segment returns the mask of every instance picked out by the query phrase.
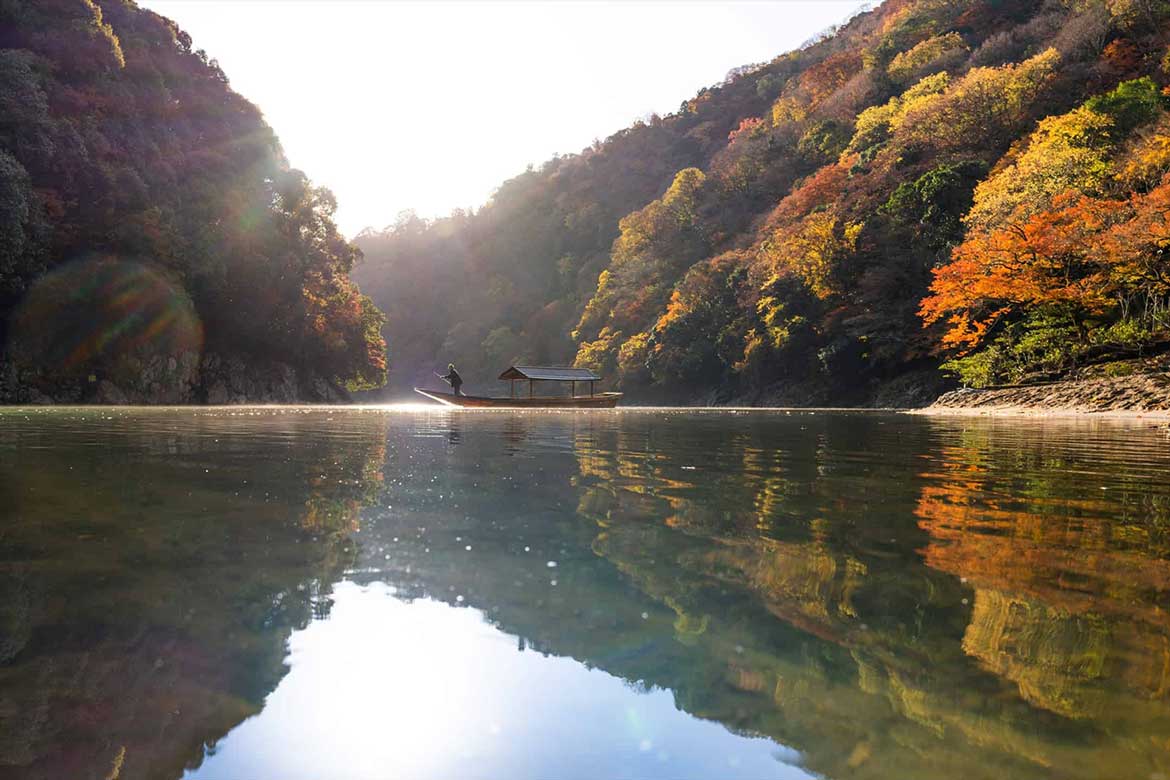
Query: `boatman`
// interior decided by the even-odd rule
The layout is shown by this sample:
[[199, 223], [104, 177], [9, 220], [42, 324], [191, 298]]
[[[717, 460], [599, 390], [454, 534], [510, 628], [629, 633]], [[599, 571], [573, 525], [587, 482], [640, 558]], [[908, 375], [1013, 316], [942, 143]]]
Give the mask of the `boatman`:
[[440, 378], [449, 383], [451, 386], [455, 395], [461, 395], [461, 388], [463, 381], [456, 369], [453, 363], [448, 365], [448, 373]]

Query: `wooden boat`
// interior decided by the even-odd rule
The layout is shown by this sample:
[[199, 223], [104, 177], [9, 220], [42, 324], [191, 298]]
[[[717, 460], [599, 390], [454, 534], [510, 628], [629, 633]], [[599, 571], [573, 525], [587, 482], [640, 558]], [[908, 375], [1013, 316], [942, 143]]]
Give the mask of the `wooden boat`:
[[[466, 395], [416, 388], [415, 392], [437, 402], [449, 406], [468, 407], [523, 408], [614, 408], [624, 394], [617, 392], [594, 393], [594, 386], [601, 378], [590, 370], [577, 368], [526, 366], [511, 366], [499, 376], [500, 380], [511, 381], [511, 394], [506, 397], [493, 397]], [[539, 396], [535, 394], [535, 383], [549, 381], [570, 383], [570, 393], [566, 396]], [[589, 383], [589, 395], [576, 395], [577, 383]], [[516, 381], [528, 381], [527, 394], [516, 394]]]
[[616, 392], [605, 392], [591, 396], [523, 397], [518, 398], [459, 395], [417, 388], [413, 388], [417, 393], [447, 406], [466, 407], [529, 408], [614, 408], [623, 394]]

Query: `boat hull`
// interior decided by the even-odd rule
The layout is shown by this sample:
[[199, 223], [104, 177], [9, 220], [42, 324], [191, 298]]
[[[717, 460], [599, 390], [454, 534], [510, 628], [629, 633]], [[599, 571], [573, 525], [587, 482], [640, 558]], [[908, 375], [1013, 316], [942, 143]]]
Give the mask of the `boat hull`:
[[610, 392], [602, 393], [591, 396], [561, 397], [486, 397], [462, 395], [414, 388], [415, 392], [437, 402], [448, 406], [474, 408], [614, 408], [622, 397], [622, 393]]

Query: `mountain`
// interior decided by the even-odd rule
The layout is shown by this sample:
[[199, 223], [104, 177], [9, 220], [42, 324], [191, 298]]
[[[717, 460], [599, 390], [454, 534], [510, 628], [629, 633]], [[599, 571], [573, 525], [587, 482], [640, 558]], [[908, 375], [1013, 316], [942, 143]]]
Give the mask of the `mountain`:
[[665, 117], [653, 116], [575, 155], [557, 157], [502, 184], [483, 208], [429, 221], [404, 213], [393, 226], [357, 236], [365, 258], [353, 276], [384, 312], [393, 365], [389, 394], [404, 393], [453, 359], [474, 393], [511, 362], [568, 363], [597, 368], [636, 400], [683, 402], [898, 404], [924, 402], [956, 379], [977, 386], [1057, 374], [1093, 361], [1131, 357], [1166, 348], [1170, 329], [1170, 221], [1170, 125], [1166, 86], [1170, 79], [1170, 3], [1159, 0], [888, 0], [807, 44], [764, 65], [741, 68]]
[[382, 315], [348, 278], [359, 252], [339, 234], [333, 222], [334, 197], [288, 165], [277, 139], [257, 108], [231, 90], [226, 75], [174, 23], [127, 0], [0, 0], [0, 401], [196, 402], [200, 401], [337, 399], [350, 390], [380, 386], [385, 380], [385, 345], [380, 334]]

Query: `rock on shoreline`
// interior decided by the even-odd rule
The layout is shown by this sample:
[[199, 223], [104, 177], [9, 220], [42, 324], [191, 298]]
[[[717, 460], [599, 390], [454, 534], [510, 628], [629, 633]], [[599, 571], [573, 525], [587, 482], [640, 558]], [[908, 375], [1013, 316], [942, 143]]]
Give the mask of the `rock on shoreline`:
[[928, 412], [1011, 413], [1121, 413], [1170, 415], [1170, 372], [1153, 372], [1119, 376], [1086, 378], [1023, 386], [1010, 386], [982, 389], [960, 389], [943, 394], [922, 411]]

